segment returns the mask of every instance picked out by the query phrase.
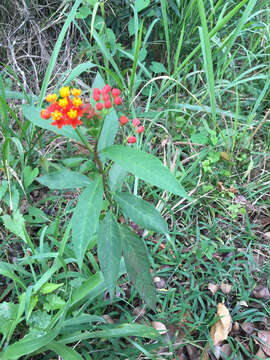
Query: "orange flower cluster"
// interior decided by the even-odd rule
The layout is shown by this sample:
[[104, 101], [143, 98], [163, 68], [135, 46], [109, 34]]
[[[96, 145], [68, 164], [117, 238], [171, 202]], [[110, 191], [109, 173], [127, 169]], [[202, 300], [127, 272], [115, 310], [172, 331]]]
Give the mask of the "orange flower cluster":
[[[50, 94], [46, 97], [46, 101], [51, 104], [45, 109], [41, 110], [41, 117], [44, 119], [48, 119], [52, 118], [52, 125], [54, 125], [61, 129], [65, 125], [71, 125], [75, 129], [77, 125], [82, 125], [83, 123], [80, 119], [84, 114], [89, 112], [87, 105], [83, 105], [82, 99], [80, 98], [81, 90], [75, 88], [71, 89], [71, 91], [69, 87], [61, 87], [59, 93], [59, 99], [57, 94]], [[70, 92], [73, 97], [73, 99], [70, 98]]]

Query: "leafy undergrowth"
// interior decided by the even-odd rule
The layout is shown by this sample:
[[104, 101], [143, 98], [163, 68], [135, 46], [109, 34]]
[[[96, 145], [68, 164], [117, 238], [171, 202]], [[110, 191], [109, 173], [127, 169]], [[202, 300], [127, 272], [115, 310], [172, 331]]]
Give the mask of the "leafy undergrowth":
[[[57, 355], [63, 359], [163, 359], [198, 360], [266, 359], [270, 357], [270, 216], [269, 55], [269, 12], [267, 1], [220, 2], [210, 6], [207, 1], [160, 2], [134, 1], [135, 10], [125, 5], [118, 9], [116, 0], [93, 7], [97, 2], [83, 2], [77, 11], [76, 20], [64, 16], [69, 25], [69, 41], [62, 36], [62, 42], [58, 43], [63, 13], [70, 17], [72, 4], [49, 5], [45, 1], [18, 9], [32, 16], [18, 29], [16, 17], [12, 18], [15, 33], [1, 40], [11, 52], [0, 51], [5, 63], [0, 74], [1, 163], [0, 170], [1, 227], [0, 232], [0, 347], [2, 359], [54, 359]], [[187, 200], [144, 183], [131, 175], [117, 184], [122, 190], [138, 196], [154, 205], [169, 225], [169, 235], [162, 235], [141, 228], [119, 212], [118, 222], [129, 226], [147, 244], [152, 276], [156, 290], [156, 309], [150, 309], [130, 281], [122, 261], [115, 296], [112, 300], [101, 275], [95, 235], [89, 243], [81, 270], [77, 265], [71, 243], [71, 219], [82, 189], [52, 188], [42, 185], [36, 178], [61, 170], [78, 171], [92, 180], [97, 167], [83, 145], [32, 125], [21, 112], [21, 104], [41, 105], [47, 88], [55, 83], [60, 86], [68, 76], [71, 84], [83, 86], [84, 98], [88, 98], [97, 67], [104, 77], [121, 88], [126, 97], [121, 112], [140, 119], [145, 129], [138, 148], [158, 157], [187, 191], [191, 199]], [[99, 218], [105, 217], [109, 204], [104, 200]], [[114, 143], [120, 143], [126, 130], [120, 128]], [[3, 11], [3, 23], [9, 24], [12, 16]], [[35, 41], [32, 50], [27, 40], [27, 30]], [[203, 19], [203, 4], [206, 12], [208, 32]], [[53, 66], [62, 76], [52, 76]], [[77, 49], [76, 58], [71, 57], [73, 46]], [[21, 46], [10, 40], [16, 35]], [[54, 50], [56, 55], [49, 60], [49, 56]], [[63, 184], [67, 179], [56, 179]], [[12, 13], [7, 2], [4, 6]]]

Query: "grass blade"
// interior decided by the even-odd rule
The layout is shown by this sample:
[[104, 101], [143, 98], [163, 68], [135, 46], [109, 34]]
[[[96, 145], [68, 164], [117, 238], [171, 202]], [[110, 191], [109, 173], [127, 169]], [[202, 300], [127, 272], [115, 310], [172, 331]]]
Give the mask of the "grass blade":
[[222, 76], [226, 70], [227, 67], [229, 66], [230, 62], [226, 61], [229, 53], [236, 40], [241, 32], [244, 25], [248, 19], [257, 1], [255, 0], [250, 0], [245, 9], [243, 13], [243, 14], [238, 22], [238, 24], [232, 35], [230, 35], [228, 41], [225, 40], [224, 43], [221, 48], [219, 48], [218, 52], [220, 52], [226, 45], [226, 49], [224, 55], [223, 53], [224, 64], [221, 72]]
[[167, 9], [167, 1], [163, 0], [161, 0], [161, 7], [163, 20], [164, 26], [165, 37], [166, 41], [167, 55], [167, 60], [168, 72], [170, 75], [171, 67], [171, 60], [170, 62], [171, 56], [171, 50], [169, 32], [168, 20]]
[[211, 49], [208, 30], [207, 25], [205, 10], [203, 0], [198, 0], [198, 6], [201, 20], [202, 28], [199, 27], [199, 31], [201, 42], [201, 46], [204, 60], [204, 64], [207, 80], [208, 87], [208, 91], [210, 96], [210, 100], [214, 125], [216, 125], [216, 103], [215, 92], [214, 77], [212, 57]]

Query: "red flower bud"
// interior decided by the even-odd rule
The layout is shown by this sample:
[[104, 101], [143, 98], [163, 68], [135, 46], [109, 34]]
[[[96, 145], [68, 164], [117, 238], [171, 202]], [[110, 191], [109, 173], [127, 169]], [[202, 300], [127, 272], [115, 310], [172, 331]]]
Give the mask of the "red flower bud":
[[134, 136], [130, 136], [128, 139], [128, 143], [136, 143], [136, 137]]
[[96, 109], [100, 111], [103, 109], [103, 104], [99, 102], [97, 103], [96, 104]]
[[51, 116], [50, 110], [49, 112], [47, 109], [43, 109], [43, 111], [42, 109], [40, 115], [42, 119], [49, 119]]
[[107, 93], [103, 93], [102, 95], [103, 101], [109, 101], [110, 99], [110, 95]]
[[121, 105], [122, 101], [123, 100], [119, 97], [115, 97], [114, 100], [114, 104], [117, 105]]
[[102, 94], [107, 93], [108, 94], [111, 90], [111, 89], [110, 85], [106, 84], [101, 90]]
[[123, 126], [128, 122], [128, 118], [125, 116], [121, 116], [119, 120], [121, 125], [123, 125]]
[[136, 130], [137, 133], [139, 134], [143, 132], [144, 132], [144, 126], [138, 126]]
[[120, 90], [117, 88], [113, 88], [111, 92], [113, 97], [116, 98], [114, 97], [119, 97], [120, 93]]
[[96, 93], [100, 95], [101, 92], [99, 88], [94, 88], [93, 91], [93, 93]]
[[100, 99], [100, 94], [96, 92], [93, 93], [93, 98], [95, 101], [99, 101]]
[[110, 100], [104, 102], [104, 106], [107, 110], [108, 109], [112, 107], [112, 104]]
[[135, 128], [136, 127], [140, 125], [140, 120], [136, 118], [132, 120], [132, 124]]

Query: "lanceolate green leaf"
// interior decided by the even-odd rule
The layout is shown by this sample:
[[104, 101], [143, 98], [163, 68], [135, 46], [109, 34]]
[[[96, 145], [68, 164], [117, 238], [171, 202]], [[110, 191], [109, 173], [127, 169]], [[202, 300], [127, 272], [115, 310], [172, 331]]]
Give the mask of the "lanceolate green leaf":
[[149, 262], [147, 249], [143, 239], [139, 238], [136, 234], [127, 227], [122, 225], [120, 228], [122, 243], [124, 258], [128, 274], [135, 287], [141, 296], [151, 309], [155, 309], [156, 301], [155, 289], [150, 271], [150, 262]]
[[73, 348], [60, 343], [55, 341], [52, 341], [50, 344], [43, 349], [42, 350], [44, 351], [51, 350], [55, 352], [56, 354], [60, 355], [62, 359], [69, 360], [83, 360], [79, 353], [74, 350], [73, 349]]
[[98, 145], [98, 151], [100, 151], [104, 148], [108, 146], [111, 146], [114, 142], [115, 137], [118, 130], [118, 128], [119, 120], [116, 112], [113, 108], [112, 111], [106, 116], [99, 140]]
[[14, 344], [8, 346], [3, 353], [0, 353], [0, 359], [3, 360], [14, 360], [18, 359], [22, 356], [24, 355], [28, 355], [36, 351], [50, 343], [54, 338], [58, 335], [59, 329], [55, 328], [55, 329], [49, 331], [49, 333], [45, 335], [38, 337], [36, 337], [30, 336], [26, 338], [14, 343]]
[[166, 222], [158, 211], [151, 205], [147, 202], [142, 199], [130, 194], [122, 192], [118, 192], [113, 196], [123, 211], [125, 215], [129, 217], [133, 221], [137, 224], [146, 229], [155, 231], [161, 233], [168, 233], [168, 228]]
[[92, 183], [87, 176], [84, 175], [77, 172], [75, 172], [65, 169], [63, 169], [48, 175], [44, 175], [37, 178], [36, 179], [37, 181], [51, 189], [62, 189], [60, 190], [67, 189], [85, 187], [91, 184]]
[[[94, 299], [106, 290], [106, 285], [103, 276], [101, 272], [98, 272], [94, 275], [93, 275], [88, 279], [84, 282], [82, 284], [79, 288], [74, 289], [71, 299], [71, 307], [79, 306], [77, 305], [81, 303], [81, 302], [85, 302], [87, 300], [88, 302]], [[120, 264], [120, 266], [119, 277], [126, 273], [126, 268], [122, 257]]]
[[84, 282], [82, 284], [79, 288], [74, 289], [71, 299], [71, 307], [72, 307], [86, 298], [88, 302], [90, 300], [88, 299], [93, 299], [99, 295], [106, 290], [106, 287], [104, 279], [101, 272], [97, 272], [96, 274], [92, 276]]
[[122, 252], [120, 234], [118, 225], [111, 212], [108, 212], [103, 221], [99, 226], [98, 237], [97, 245], [98, 257], [105, 282], [109, 290], [110, 296], [112, 298], [114, 294], [114, 291], [119, 274], [120, 262]]
[[102, 152], [107, 158], [116, 162], [124, 169], [132, 173], [143, 180], [168, 191], [185, 198], [189, 198], [185, 190], [178, 182], [171, 172], [154, 156], [139, 150], [129, 147], [119, 145], [116, 145], [103, 149]]
[[89, 185], [83, 192], [80, 196], [71, 221], [72, 225], [72, 243], [79, 267], [81, 268], [83, 262], [83, 258], [88, 245], [91, 239], [97, 228], [100, 213], [102, 205], [103, 195], [103, 190], [101, 177], [98, 177], [93, 184]]
[[120, 324], [122, 325], [113, 326], [110, 328], [104, 330], [100, 330], [92, 332], [86, 331], [86, 332], [73, 335], [66, 335], [62, 337], [59, 342], [66, 343], [73, 343], [78, 341], [85, 340], [91, 338], [109, 338], [122, 337], [126, 338], [127, 336], [146, 337], [144, 338], [156, 339], [160, 338], [159, 332], [152, 327], [138, 324]]

